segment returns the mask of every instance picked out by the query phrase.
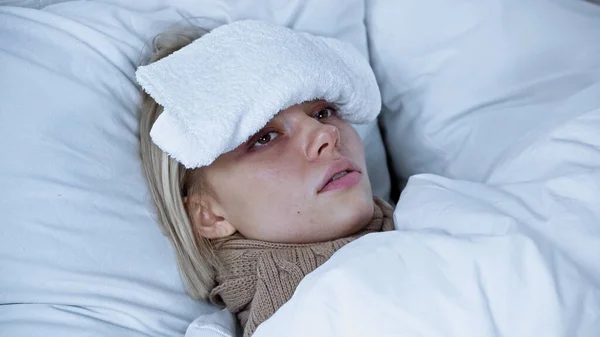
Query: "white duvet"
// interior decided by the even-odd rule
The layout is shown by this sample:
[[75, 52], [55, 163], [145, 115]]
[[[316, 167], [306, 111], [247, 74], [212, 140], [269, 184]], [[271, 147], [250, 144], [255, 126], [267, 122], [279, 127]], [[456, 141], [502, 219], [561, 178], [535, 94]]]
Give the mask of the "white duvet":
[[553, 122], [545, 121], [496, 165], [486, 184], [452, 180], [432, 175], [413, 176], [403, 192], [394, 214], [398, 231], [370, 235], [344, 247], [322, 266], [303, 280], [292, 299], [258, 328], [254, 337], [286, 336], [341, 336], [541, 336], [600, 336], [600, 84], [595, 84], [573, 96], [566, 105], [572, 109]]

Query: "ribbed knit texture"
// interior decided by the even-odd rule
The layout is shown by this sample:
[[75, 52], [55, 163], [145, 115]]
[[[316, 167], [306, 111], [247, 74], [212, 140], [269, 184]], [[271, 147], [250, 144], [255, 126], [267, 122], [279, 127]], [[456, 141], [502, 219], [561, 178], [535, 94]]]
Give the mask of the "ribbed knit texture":
[[236, 314], [244, 330], [244, 337], [250, 337], [261, 322], [267, 319], [286, 302], [291, 298], [296, 288], [304, 277], [325, 262], [339, 249], [348, 243], [368, 233], [391, 230], [394, 228], [393, 221], [393, 209], [385, 202], [375, 197], [373, 218], [361, 231], [351, 236], [330, 241], [312, 244], [281, 244], [241, 238], [234, 238], [217, 245], [216, 252], [223, 267], [217, 273], [216, 281], [217, 285], [210, 293], [210, 298], [213, 303], [226, 306], [232, 313]]

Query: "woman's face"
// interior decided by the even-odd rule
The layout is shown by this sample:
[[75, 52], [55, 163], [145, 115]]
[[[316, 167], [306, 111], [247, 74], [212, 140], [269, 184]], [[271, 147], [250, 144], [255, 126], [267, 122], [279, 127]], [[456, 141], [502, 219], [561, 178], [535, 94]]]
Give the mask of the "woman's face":
[[248, 141], [232, 151], [222, 155], [213, 163], [204, 169], [203, 174], [212, 188], [214, 197], [210, 204], [213, 218], [222, 226], [231, 226], [229, 231], [222, 229], [206, 236], [224, 236], [238, 230], [245, 238], [284, 243], [304, 243], [324, 241], [347, 236], [359, 230], [369, 222], [373, 213], [373, 201], [370, 183], [367, 175], [363, 143], [353, 127], [339, 118], [333, 106], [324, 101], [313, 101], [293, 106], [276, 115], [266, 126]]

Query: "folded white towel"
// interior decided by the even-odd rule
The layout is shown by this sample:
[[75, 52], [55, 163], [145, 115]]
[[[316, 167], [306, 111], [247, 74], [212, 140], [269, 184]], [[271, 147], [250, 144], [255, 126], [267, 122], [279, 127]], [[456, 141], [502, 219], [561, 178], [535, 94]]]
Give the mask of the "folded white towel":
[[338, 106], [340, 117], [352, 123], [366, 123], [375, 119], [381, 108], [380, 92], [373, 73], [366, 59], [351, 45], [335, 39], [316, 36], [260, 21], [244, 20], [221, 26], [169, 56], [152, 64], [139, 67], [136, 73], [137, 81], [148, 94], [165, 108], [151, 130], [152, 141], [172, 157], [189, 169], [209, 165], [220, 155], [236, 148], [257, 132], [280, 111], [296, 104], [315, 99], [323, 99]]

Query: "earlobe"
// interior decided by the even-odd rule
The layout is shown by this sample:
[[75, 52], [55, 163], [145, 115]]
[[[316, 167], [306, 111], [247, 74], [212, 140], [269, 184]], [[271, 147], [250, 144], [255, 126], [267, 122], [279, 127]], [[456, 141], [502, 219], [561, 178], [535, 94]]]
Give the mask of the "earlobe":
[[221, 216], [217, 216], [211, 209], [206, 209], [201, 212], [201, 220], [202, 224], [199, 230], [200, 235], [206, 238], [212, 239], [223, 238], [233, 235], [237, 231], [225, 218]]
[[217, 209], [214, 204], [202, 199], [199, 195], [194, 195], [184, 198], [184, 204], [190, 220], [195, 230], [201, 236], [210, 239], [224, 238], [233, 235], [237, 230], [227, 221], [225, 217], [219, 214]]

